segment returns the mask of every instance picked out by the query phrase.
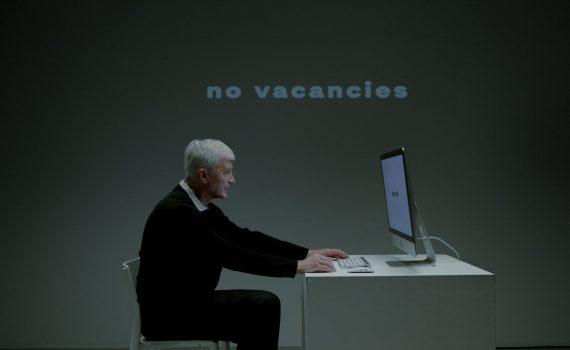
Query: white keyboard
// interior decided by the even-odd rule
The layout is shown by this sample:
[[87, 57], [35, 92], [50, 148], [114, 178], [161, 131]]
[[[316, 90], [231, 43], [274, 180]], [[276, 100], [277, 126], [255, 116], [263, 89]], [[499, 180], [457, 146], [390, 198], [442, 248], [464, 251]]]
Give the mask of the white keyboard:
[[351, 257], [353, 258], [343, 259], [337, 259], [336, 261], [341, 269], [349, 269], [359, 267], [372, 267], [364, 257]]

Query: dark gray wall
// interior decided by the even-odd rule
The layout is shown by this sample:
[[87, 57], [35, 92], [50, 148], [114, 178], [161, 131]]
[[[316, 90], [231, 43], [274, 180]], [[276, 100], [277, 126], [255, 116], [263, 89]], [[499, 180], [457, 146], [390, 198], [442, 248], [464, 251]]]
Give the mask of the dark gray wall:
[[[467, 261], [496, 274], [497, 346], [570, 345], [570, 335], [562, 322], [570, 314], [568, 260], [569, 227], [568, 142], [569, 17], [563, 1], [462, 2], [450, 1], [414, 1], [287, 3], [213, 2], [8, 2], [2, 4], [1, 218], [0, 253], [0, 310], [0, 347], [119, 347], [128, 345], [130, 318], [119, 262], [136, 256], [144, 223], [153, 205], [181, 179], [183, 147], [194, 137], [222, 138], [237, 154], [235, 187], [221, 206], [235, 222], [311, 247], [340, 247], [351, 253], [392, 253], [386, 226], [378, 162], [379, 154], [400, 145], [407, 145], [415, 193], [430, 232], [451, 242]], [[258, 100], [252, 93], [252, 85], [362, 85], [366, 79], [378, 84], [407, 86], [409, 94], [406, 99]], [[221, 288], [257, 288], [275, 291], [283, 300], [282, 345], [300, 345], [299, 280], [262, 278], [226, 271], [222, 277]], [[205, 95], [207, 85], [240, 85], [245, 94], [237, 100], [211, 101]]]

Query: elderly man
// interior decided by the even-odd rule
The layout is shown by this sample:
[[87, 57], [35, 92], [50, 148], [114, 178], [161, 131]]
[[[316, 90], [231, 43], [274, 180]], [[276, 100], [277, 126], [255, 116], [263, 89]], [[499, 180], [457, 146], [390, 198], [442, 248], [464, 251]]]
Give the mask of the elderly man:
[[150, 340], [183, 339], [206, 339], [229, 340], [238, 344], [240, 350], [257, 349], [268, 350], [277, 349], [280, 320], [280, 300], [272, 292], [249, 290], [216, 290], [222, 267], [253, 274], [276, 277], [294, 277], [296, 273], [334, 271], [332, 258], [346, 258], [347, 254], [337, 249], [312, 250], [268, 236], [263, 233], [242, 228], [230, 221], [211, 200], [227, 198], [229, 187], [236, 182], [232, 170], [235, 157], [231, 149], [220, 141], [208, 139], [191, 141], [185, 149], [185, 178], [163, 199], [154, 208], [145, 225], [140, 253], [141, 260], [137, 288], [138, 300], [141, 308], [142, 334]]

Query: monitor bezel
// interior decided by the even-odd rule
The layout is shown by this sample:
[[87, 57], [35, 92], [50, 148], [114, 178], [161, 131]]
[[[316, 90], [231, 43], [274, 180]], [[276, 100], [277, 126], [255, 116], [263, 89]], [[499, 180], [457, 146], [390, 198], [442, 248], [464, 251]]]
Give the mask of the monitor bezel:
[[391, 227], [390, 226], [388, 215], [388, 204], [386, 198], [386, 189], [384, 183], [384, 177], [382, 169], [382, 183], [384, 192], [384, 196], [385, 202], [388, 227], [389, 231], [397, 236], [406, 240], [416, 245], [416, 226], [415, 217], [413, 213], [413, 203], [414, 199], [413, 195], [410, 181], [409, 170], [407, 166], [405, 152], [405, 146], [397, 149], [387, 152], [381, 155], [381, 168], [382, 166], [382, 160], [390, 158], [401, 155], [403, 159], [404, 171], [406, 187], [408, 199], [408, 203], [410, 219], [412, 231], [412, 237], [398, 230]]

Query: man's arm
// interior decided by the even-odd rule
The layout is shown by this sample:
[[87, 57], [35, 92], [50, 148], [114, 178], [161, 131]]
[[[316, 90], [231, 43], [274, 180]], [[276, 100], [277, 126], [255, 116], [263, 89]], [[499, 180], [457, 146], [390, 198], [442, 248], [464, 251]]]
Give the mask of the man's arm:
[[208, 244], [215, 255], [220, 261], [223, 267], [233, 270], [265, 276], [280, 277], [293, 277], [298, 271], [298, 262], [294, 259], [289, 259], [273, 255], [257, 252], [240, 246], [226, 239], [211, 228], [205, 227]]
[[289, 259], [302, 260], [308, 257], [309, 249], [298, 245], [275, 238], [258, 231], [252, 231], [246, 228], [242, 228], [229, 220], [218, 207], [212, 205], [212, 213], [208, 216], [211, 226], [228, 240], [246, 249]]
[[[207, 228], [209, 241], [216, 247], [217, 256], [222, 262], [222, 266], [230, 269], [264, 276], [283, 277], [293, 277], [295, 273], [318, 272], [334, 272], [335, 269], [332, 263], [333, 259], [320, 254], [314, 254], [298, 261], [248, 250], [243, 248], [232, 242], [226, 240], [211, 228]], [[293, 265], [295, 269], [293, 273]]]
[[[250, 250], [240, 246], [226, 238], [216, 230], [211, 227], [197, 211], [180, 206], [164, 212], [157, 216], [157, 225], [163, 229], [161, 234], [155, 236], [159, 239], [154, 242], [146, 241], [147, 245], [153, 243], [151, 247], [153, 251], [161, 252], [162, 256], [161, 264], [166, 264], [186, 266], [188, 260], [200, 260], [211, 261], [213, 265], [206, 264], [203, 269], [204, 273], [208, 273], [208, 268], [217, 265], [233, 270], [265, 276], [278, 277], [294, 277], [297, 271], [298, 265], [297, 259], [289, 259]], [[201, 269], [195, 273], [202, 273]]]
[[262, 252], [280, 257], [298, 260], [305, 259], [308, 255], [309, 249], [286, 241], [280, 240], [258, 231], [252, 231], [246, 228], [241, 228], [232, 223], [237, 230], [233, 230], [234, 234], [232, 238], [239, 245], [255, 251]]
[[257, 251], [264, 252], [283, 257], [300, 260], [310, 257], [313, 255], [320, 255], [336, 259], [345, 259], [350, 257], [343, 250], [327, 248], [312, 250], [296, 245], [292, 243], [280, 240], [265, 234], [258, 231], [252, 231], [246, 228], [242, 228], [233, 223], [226, 216], [226, 220], [233, 226], [231, 231], [236, 232], [235, 237], [231, 238], [236, 240], [239, 245], [244, 245], [250, 249]]

